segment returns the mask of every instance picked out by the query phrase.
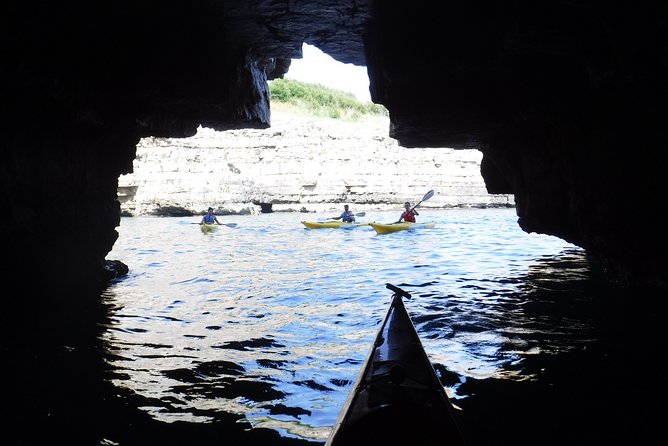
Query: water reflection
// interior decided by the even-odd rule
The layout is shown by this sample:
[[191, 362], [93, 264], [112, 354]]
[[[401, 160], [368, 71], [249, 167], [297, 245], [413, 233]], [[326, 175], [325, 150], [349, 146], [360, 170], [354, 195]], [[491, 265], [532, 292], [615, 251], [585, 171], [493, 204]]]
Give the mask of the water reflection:
[[[531, 288], [550, 279], [542, 269], [559, 270], [567, 257], [578, 253], [554, 255], [568, 248], [559, 240], [526, 235], [517, 229], [512, 210], [471, 211], [422, 213], [438, 222], [434, 230], [378, 237], [370, 231], [305, 230], [288, 215], [260, 216], [238, 221], [239, 229], [202, 235], [177, 221], [155, 228], [169, 219], [152, 222], [153, 232], [143, 232], [148, 225], [134, 218], [126, 223], [133, 234], [132, 242], [124, 245], [122, 237], [117, 247], [127, 263], [135, 265], [130, 277], [108, 291], [106, 298], [114, 309], [112, 328], [104, 336], [117, 352], [112, 364], [121, 374], [112, 383], [146, 399], [140, 408], [159, 422], [206, 423], [225, 413], [239, 415], [256, 427], [270, 427], [286, 437], [318, 441], [325, 439], [359, 370], [390, 298], [383, 284], [390, 282], [409, 290], [416, 297], [406, 304], [448, 391], [457, 398], [467, 398], [464, 384], [472, 380], [534, 380], [536, 372], [523, 366], [523, 357], [556, 348], [568, 331], [555, 328], [547, 306], [543, 321], [538, 313], [526, 312], [531, 303]], [[161, 232], [160, 245], [152, 237], [156, 229]], [[551, 332], [556, 342], [545, 342]]]
[[661, 355], [666, 335], [665, 296], [652, 291], [618, 287], [598, 280], [582, 251], [552, 239], [529, 236], [516, 230], [513, 214], [495, 211], [484, 215], [492, 229], [481, 226], [479, 212], [421, 213], [440, 222], [434, 231], [382, 238], [363, 231], [307, 231], [293, 224], [288, 215], [239, 219], [241, 231], [222, 230], [206, 235], [172, 219], [124, 221], [115, 257], [131, 265], [131, 274], [99, 296], [73, 296], [70, 290], [51, 290], [40, 303], [11, 300], [4, 313], [5, 349], [3, 373], [10, 407], [4, 419], [7, 432], [19, 432], [22, 444], [80, 444], [159, 445], [196, 444], [297, 445], [322, 443], [347, 396], [389, 302], [386, 282], [406, 288], [414, 297], [405, 304], [444, 385], [460, 409], [457, 414], [470, 445], [620, 444], [631, 437], [631, 444], [648, 444], [660, 433], [664, 413], [655, 406], [667, 396]]
[[[642, 391], [630, 399], [643, 406], [640, 394], [655, 391], [648, 382], [631, 378], [646, 373], [665, 317], [653, 305], [652, 296], [633, 296], [634, 305], [629, 308], [630, 291], [601, 283], [592, 273], [583, 251], [553, 238], [525, 234], [517, 229], [513, 210], [472, 210], [457, 212], [424, 212], [421, 216], [437, 221], [437, 227], [429, 231], [381, 236], [361, 230], [304, 230], [292, 215], [237, 217], [238, 229], [203, 235], [173, 220], [161, 219], [150, 233], [141, 219], [128, 222], [125, 230], [134, 234], [131, 244], [120, 241], [117, 256], [135, 267], [130, 276], [105, 293], [112, 321], [103, 336], [110, 354], [109, 365], [115, 372], [110, 381], [119, 393], [128, 394], [134, 408], [157, 425], [175, 425], [236, 431], [243, 444], [256, 444], [253, 435], [278, 435], [283, 442], [323, 443], [358, 373], [390, 298], [384, 284], [389, 282], [408, 290], [414, 297], [405, 303], [438, 374], [459, 410], [458, 415], [471, 444], [578, 444], [603, 438], [614, 444], [615, 434], [604, 432], [605, 422], [593, 422], [591, 414], [621, 423], [611, 387], [634, 386]], [[160, 245], [151, 237], [156, 230], [162, 233]], [[626, 416], [643, 426], [642, 418]]]

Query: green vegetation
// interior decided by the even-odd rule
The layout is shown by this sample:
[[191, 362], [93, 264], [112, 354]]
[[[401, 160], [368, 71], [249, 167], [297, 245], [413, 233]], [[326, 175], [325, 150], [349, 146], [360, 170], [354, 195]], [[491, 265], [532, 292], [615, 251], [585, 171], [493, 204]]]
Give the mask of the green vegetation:
[[277, 102], [291, 105], [311, 115], [327, 117], [336, 119], [357, 120], [366, 115], [388, 116], [388, 112], [383, 106], [369, 102], [363, 103], [358, 101], [353, 94], [333, 89], [317, 84], [305, 83], [293, 80], [283, 79], [275, 79], [269, 83], [271, 98], [272, 103]]

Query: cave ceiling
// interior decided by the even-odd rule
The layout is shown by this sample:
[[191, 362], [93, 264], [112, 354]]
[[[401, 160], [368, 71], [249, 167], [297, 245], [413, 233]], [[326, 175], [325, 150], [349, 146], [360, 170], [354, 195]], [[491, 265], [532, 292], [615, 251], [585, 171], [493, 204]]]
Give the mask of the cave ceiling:
[[[526, 231], [554, 235], [584, 248], [617, 278], [665, 285], [668, 267], [660, 254], [668, 247], [663, 223], [656, 216], [665, 214], [667, 201], [661, 193], [668, 146], [667, 118], [668, 12], [665, 2], [530, 1], [508, 2], [270, 1], [210, 0], [206, 1], [7, 2], [0, 19], [2, 44], [2, 118], [5, 137], [1, 202], [9, 216], [3, 224], [6, 245], [24, 257], [45, 247], [72, 244], [81, 267], [101, 261], [113, 244], [118, 217], [114, 194], [118, 175], [131, 171], [136, 141], [145, 136], [189, 137], [201, 125], [221, 130], [271, 126], [271, 107], [267, 81], [284, 76], [307, 42], [341, 62], [367, 66], [372, 100], [390, 111], [389, 134], [404, 147], [445, 147], [480, 150], [483, 154], [481, 172], [491, 193], [515, 194], [519, 226]], [[45, 208], [74, 225], [30, 239], [23, 225]], [[89, 216], [98, 224], [94, 230], [87, 226]], [[25, 180], [39, 174], [40, 184]]]

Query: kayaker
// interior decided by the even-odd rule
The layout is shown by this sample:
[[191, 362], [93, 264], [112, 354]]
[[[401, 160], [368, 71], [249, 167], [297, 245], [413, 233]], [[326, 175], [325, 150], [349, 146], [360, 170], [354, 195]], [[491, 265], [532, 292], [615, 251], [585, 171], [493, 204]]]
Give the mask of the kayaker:
[[331, 219], [338, 220], [343, 220], [341, 221], [346, 222], [350, 223], [355, 221], [355, 216], [353, 212], [349, 210], [349, 205], [345, 204], [347, 205], [344, 205], [344, 210], [340, 216], [338, 217], [334, 217]]
[[216, 224], [221, 225], [221, 224], [217, 219], [213, 212], [214, 211], [212, 207], [209, 207], [206, 214], [203, 217], [200, 223], [200, 225], [205, 224]]
[[398, 223], [402, 221], [414, 223], [416, 222], [415, 216], [419, 215], [419, 214], [416, 209], [411, 209], [411, 207], [410, 202], [405, 202], [404, 206], [406, 210], [402, 213], [400, 219], [395, 223]]

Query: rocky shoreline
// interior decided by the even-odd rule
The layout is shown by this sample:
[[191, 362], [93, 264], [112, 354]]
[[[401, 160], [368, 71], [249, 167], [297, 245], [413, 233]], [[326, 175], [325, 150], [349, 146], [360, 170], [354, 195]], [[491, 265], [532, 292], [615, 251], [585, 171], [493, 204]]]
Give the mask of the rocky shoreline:
[[402, 148], [388, 135], [389, 119], [385, 117], [365, 117], [357, 121], [351, 121], [307, 116], [282, 104], [272, 105], [272, 126], [268, 130], [247, 129], [222, 132], [201, 128], [194, 137], [186, 138], [145, 138], [138, 144], [133, 173], [119, 177], [118, 195], [123, 216], [162, 215], [182, 216], [200, 214], [211, 205], [219, 215], [234, 214], [254, 214], [264, 212], [321, 212], [340, 210], [342, 202], [370, 210], [400, 209], [405, 201], [417, 202], [428, 190], [435, 190], [434, 197], [420, 206], [427, 208], [478, 207], [514, 207], [514, 196], [488, 194], [480, 172], [481, 153], [475, 150], [457, 150], [445, 148]]

